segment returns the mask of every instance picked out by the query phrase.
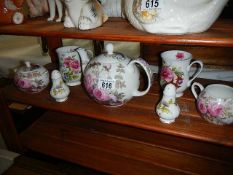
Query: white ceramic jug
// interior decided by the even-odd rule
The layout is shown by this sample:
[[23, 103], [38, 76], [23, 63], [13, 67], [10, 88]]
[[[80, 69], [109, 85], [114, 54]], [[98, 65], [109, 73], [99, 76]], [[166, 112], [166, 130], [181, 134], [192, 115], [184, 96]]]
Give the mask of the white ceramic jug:
[[92, 52], [89, 50], [87, 50], [78, 46], [66, 46], [56, 49], [56, 50], [59, 60], [59, 69], [61, 73], [63, 79], [67, 85], [72, 86], [78, 85], [82, 83], [81, 82], [82, 73], [86, 66], [92, 56]]

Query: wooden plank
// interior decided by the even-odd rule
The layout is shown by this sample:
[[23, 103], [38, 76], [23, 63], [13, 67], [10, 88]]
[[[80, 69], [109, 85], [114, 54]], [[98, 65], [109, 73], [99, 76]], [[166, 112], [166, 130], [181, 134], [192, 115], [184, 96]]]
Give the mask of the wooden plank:
[[[222, 161], [215, 159], [211, 159], [207, 157], [197, 156], [193, 154], [187, 153], [180, 149], [177, 150], [160, 147], [155, 144], [145, 142], [131, 138], [122, 137], [117, 134], [113, 135], [107, 131], [103, 132], [90, 128], [88, 129], [79, 126], [90, 124], [87, 120], [83, 122], [78, 116], [73, 116], [59, 113], [48, 112], [29, 129], [22, 134], [21, 137], [25, 147], [37, 151], [77, 163], [115, 174], [115, 173], [128, 174], [128, 173], [139, 174], [170, 173], [193, 173], [202, 174], [206, 173], [215, 174], [225, 174], [233, 172], [233, 162], [226, 161]], [[73, 122], [66, 122], [68, 118], [72, 118]], [[103, 126], [108, 125], [107, 123], [102, 123]], [[52, 119], [48, 120], [53, 115]], [[118, 132], [121, 133], [120, 129]], [[137, 132], [134, 133], [136, 136]]]
[[195, 46], [179, 45], [181, 46], [173, 45], [161, 45], [155, 44], [141, 43], [141, 50], [140, 48], [141, 53], [141, 57], [148, 61], [150, 64], [157, 65], [161, 65], [162, 61], [160, 54], [165, 51], [170, 50], [183, 50], [189, 52], [193, 55], [193, 60], [200, 60], [204, 63], [204, 67], [207, 68], [216, 68], [229, 70], [229, 69], [233, 70], [233, 61], [232, 54], [233, 56], [233, 51], [232, 47], [217, 47], [199, 46]]
[[[91, 118], [138, 128], [172, 135], [206, 142], [228, 146], [233, 147], [233, 139], [232, 135], [233, 127], [232, 125], [225, 126], [223, 127], [211, 124], [202, 119], [196, 109], [194, 97], [188, 89], [185, 93], [184, 96], [178, 99], [178, 103], [181, 108], [181, 113], [175, 123], [171, 125], [162, 124], [159, 120], [159, 118], [155, 112], [155, 105], [160, 101], [160, 89], [157, 81], [154, 81], [153, 87], [147, 95], [140, 97], [136, 97], [123, 106], [114, 108], [105, 106], [98, 104], [88, 97], [82, 86], [70, 87], [71, 92], [68, 100], [63, 103], [57, 103], [49, 94], [49, 87], [41, 92], [34, 94], [28, 94], [17, 89], [13, 86], [8, 86], [3, 90], [4, 94], [7, 99], [22, 102], [46, 109], [72, 114], [80, 115]], [[215, 81], [203, 80], [207, 84]], [[232, 83], [228, 82], [224, 84], [230, 84], [232, 87]]]
[[[111, 18], [102, 26], [92, 30], [82, 31], [75, 28], [64, 28], [62, 23], [49, 22], [44, 18], [38, 18], [34, 19], [28, 20], [23, 24], [17, 25], [8, 25], [0, 26], [0, 34], [20, 35], [31, 36], [55, 37], [66, 38], [86, 39], [97, 40], [127, 41], [160, 44], [192, 45], [209, 46], [216, 46], [233, 47], [233, 20], [222, 19], [217, 21], [210, 29], [205, 32], [201, 33], [194, 34], [176, 35], [160, 35], [152, 34], [137, 30], [131, 25], [128, 21], [121, 18]], [[119, 25], [122, 29], [118, 30]]]

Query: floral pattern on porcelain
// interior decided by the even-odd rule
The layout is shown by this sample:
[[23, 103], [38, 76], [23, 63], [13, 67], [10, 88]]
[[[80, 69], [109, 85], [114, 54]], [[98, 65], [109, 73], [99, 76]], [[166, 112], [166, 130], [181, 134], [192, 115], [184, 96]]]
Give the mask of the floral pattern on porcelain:
[[[84, 79], [84, 84], [86, 89], [90, 96], [94, 97], [95, 100], [103, 104], [116, 105], [116, 106], [121, 105], [125, 102], [124, 101], [125, 94], [119, 91], [121, 89], [125, 87], [126, 87], [126, 85], [122, 75], [123, 74], [125, 73], [125, 68], [120, 62], [117, 66], [116, 73], [118, 74], [112, 75], [109, 72], [112, 67], [111, 63], [106, 63], [94, 62], [90, 64], [89, 64], [87, 68], [91, 69], [91, 73], [87, 74], [86, 75]], [[103, 81], [101, 84], [100, 72], [107, 75], [106, 81]], [[123, 59], [123, 57], [119, 56], [115, 57], [118, 59]]]
[[180, 67], [170, 66], [166, 66], [166, 65], [162, 67], [161, 74], [161, 84], [173, 83], [177, 88], [182, 86], [183, 81], [184, 77], [184, 73], [178, 68]]
[[221, 125], [226, 124], [222, 122], [225, 121], [229, 120], [229, 118], [231, 118], [230, 120], [233, 120], [233, 113], [231, 112], [229, 112], [233, 106], [233, 99], [219, 100], [210, 96], [208, 96], [206, 92], [202, 92], [198, 98], [197, 103], [197, 107], [200, 112], [204, 118], [208, 121], [212, 123]]
[[[109, 43], [105, 45], [106, 52], [102, 54], [97, 56], [90, 61], [86, 67], [84, 73], [84, 82], [85, 88], [90, 97], [94, 99], [98, 103], [111, 106], [121, 106], [135, 96], [141, 96], [146, 94], [149, 90], [151, 86], [151, 71], [148, 65], [144, 60], [140, 59], [131, 59], [120, 53], [114, 53], [113, 51], [114, 49], [113, 44]], [[139, 92], [140, 80], [140, 73], [138, 65], [144, 70], [147, 76], [147, 86], [145, 90]]]
[[63, 63], [61, 67], [63, 79], [68, 82], [77, 81], [75, 80], [80, 80], [81, 76], [81, 68], [80, 61], [76, 59], [75, 60], [75, 55], [73, 56], [69, 56], [64, 58]]
[[[169, 66], [165, 64], [167, 63], [163, 62], [163, 66], [161, 72], [161, 84], [165, 84], [172, 83], [178, 88], [181, 87], [184, 79], [184, 74], [180, 67], [174, 66]], [[176, 60], [183, 60], [184, 58], [184, 54], [180, 52], [177, 52], [176, 56]]]
[[[35, 93], [39, 92], [46, 88], [49, 82], [49, 75], [48, 71], [43, 68], [43, 69], [39, 66], [36, 65], [34, 70], [30, 71], [25, 71], [23, 68], [18, 71], [15, 76], [14, 79], [15, 85], [21, 90], [26, 92]], [[37, 69], [39, 70], [36, 70]]]

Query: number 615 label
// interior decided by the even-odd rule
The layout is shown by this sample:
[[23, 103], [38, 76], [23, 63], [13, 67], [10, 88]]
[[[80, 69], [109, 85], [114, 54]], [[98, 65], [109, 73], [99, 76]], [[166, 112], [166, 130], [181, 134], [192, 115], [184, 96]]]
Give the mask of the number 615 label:
[[161, 2], [162, 1], [164, 0], [141, 0], [141, 8], [142, 12], [144, 10], [150, 10], [154, 9], [161, 8], [162, 5]]

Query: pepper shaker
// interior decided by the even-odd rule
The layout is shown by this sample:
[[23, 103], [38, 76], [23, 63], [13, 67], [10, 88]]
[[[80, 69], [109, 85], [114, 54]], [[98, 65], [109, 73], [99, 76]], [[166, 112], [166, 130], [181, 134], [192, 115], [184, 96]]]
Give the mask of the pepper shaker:
[[52, 83], [52, 87], [50, 91], [50, 95], [58, 102], [63, 102], [67, 100], [68, 98], [68, 96], [70, 92], [69, 87], [63, 82], [61, 74], [58, 70], [53, 70], [51, 75]]
[[179, 116], [180, 112], [180, 108], [176, 102], [176, 89], [175, 85], [171, 84], [167, 84], [163, 92], [163, 96], [161, 100], [157, 106], [156, 109], [156, 111], [160, 118], [160, 121], [163, 123], [169, 124], [174, 122], [177, 117]]

